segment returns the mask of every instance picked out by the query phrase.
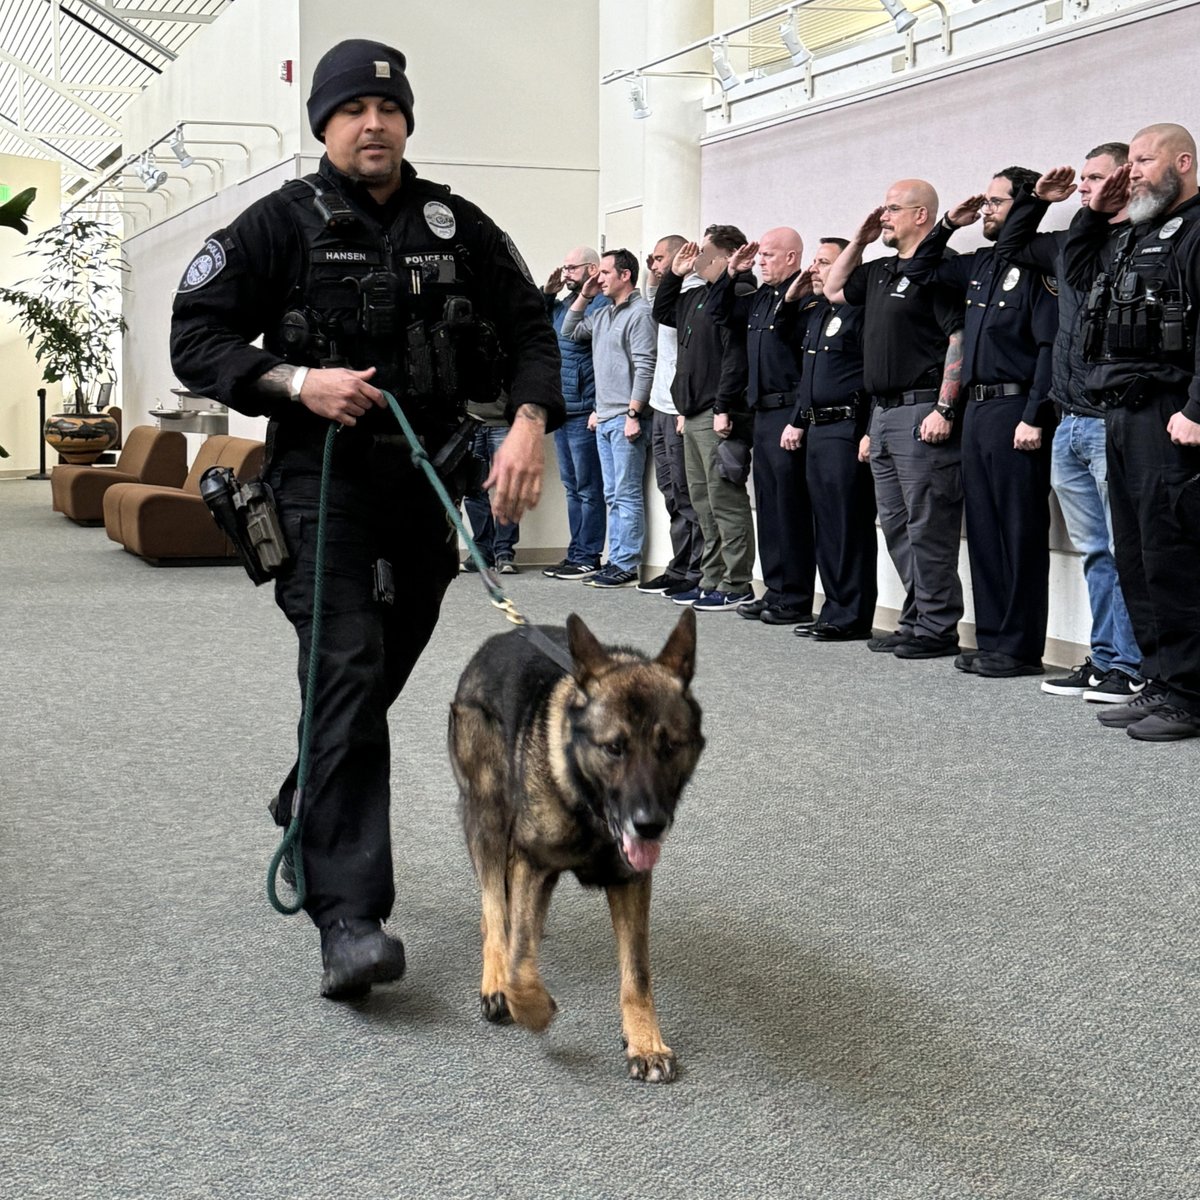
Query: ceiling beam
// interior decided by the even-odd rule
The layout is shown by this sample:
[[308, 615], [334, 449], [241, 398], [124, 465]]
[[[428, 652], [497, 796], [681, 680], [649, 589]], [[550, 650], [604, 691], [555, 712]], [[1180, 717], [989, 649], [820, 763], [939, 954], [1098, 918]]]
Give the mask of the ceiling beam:
[[74, 95], [68, 88], [5, 51], [0, 50], [0, 62], [7, 63], [66, 100], [71, 104], [87, 113], [111, 129], [120, 132], [121, 128], [120, 123], [101, 110]]
[[[146, 47], [164, 56], [172, 62], [178, 58], [175, 53], [128, 22], [115, 15], [113, 11], [94, 0], [74, 0], [74, 2], [111, 22], [124, 32], [142, 43]], [[61, 0], [54, 0], [56, 4], [61, 4]], [[69, 13], [69, 9], [62, 10]]]
[[209, 24], [216, 20], [216, 15], [210, 15], [174, 12], [163, 10], [128, 8], [102, 5], [106, 14], [129, 21], [150, 21], [166, 23], [180, 23]]
[[90, 183], [94, 183], [98, 177], [94, 172], [79, 162], [66, 155], [47, 143], [30, 136], [7, 117], [0, 113], [0, 129], [21, 140], [37, 151], [39, 157], [48, 157], [58, 161], [62, 165], [68, 168], [73, 175], [86, 178]]

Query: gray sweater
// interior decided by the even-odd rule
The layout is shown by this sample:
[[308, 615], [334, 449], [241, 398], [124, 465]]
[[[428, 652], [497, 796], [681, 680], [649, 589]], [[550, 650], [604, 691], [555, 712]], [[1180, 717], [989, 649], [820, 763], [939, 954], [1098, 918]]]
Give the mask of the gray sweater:
[[579, 342], [591, 342], [596, 385], [596, 409], [598, 421], [605, 421], [621, 414], [634, 402], [644, 406], [649, 399], [657, 354], [657, 327], [649, 304], [636, 289], [621, 305], [609, 305], [581, 315], [570, 308], [565, 315], [560, 335], [563, 339]]

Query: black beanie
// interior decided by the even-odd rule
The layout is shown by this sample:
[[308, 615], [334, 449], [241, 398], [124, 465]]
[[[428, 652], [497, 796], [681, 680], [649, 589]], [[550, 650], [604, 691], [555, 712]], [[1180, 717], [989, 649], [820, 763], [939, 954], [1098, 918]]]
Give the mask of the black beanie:
[[341, 104], [361, 96], [376, 95], [394, 100], [405, 115], [409, 134], [414, 130], [413, 93], [405, 74], [406, 60], [402, 52], [378, 42], [360, 39], [351, 39], [339, 43], [324, 54], [316, 66], [307, 109], [312, 132], [319, 140], [329, 118]]

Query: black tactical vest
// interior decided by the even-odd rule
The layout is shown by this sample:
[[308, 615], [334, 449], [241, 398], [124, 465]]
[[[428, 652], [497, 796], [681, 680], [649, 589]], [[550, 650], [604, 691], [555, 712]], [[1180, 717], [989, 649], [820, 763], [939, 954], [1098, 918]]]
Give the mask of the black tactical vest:
[[301, 274], [274, 338], [292, 362], [316, 366], [377, 367], [372, 384], [393, 392], [420, 433], [453, 426], [465, 414], [467, 402], [488, 403], [500, 393], [501, 368], [499, 348], [491, 325], [481, 319], [472, 264], [479, 254], [472, 222], [459, 210], [456, 197], [439, 185], [413, 178], [405, 182], [405, 201], [388, 230], [355, 206], [323, 175], [309, 175], [280, 189], [305, 250]]

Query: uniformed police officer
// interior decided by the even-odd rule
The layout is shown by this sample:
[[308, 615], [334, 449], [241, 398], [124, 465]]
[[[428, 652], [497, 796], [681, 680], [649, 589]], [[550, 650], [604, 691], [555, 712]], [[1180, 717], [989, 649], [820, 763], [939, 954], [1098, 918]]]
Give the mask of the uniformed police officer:
[[1053, 344], [1057, 327], [1057, 300], [1042, 274], [999, 256], [991, 245], [970, 253], [942, 257], [952, 231], [975, 222], [982, 212], [984, 238], [996, 242], [1017, 190], [1033, 190], [1039, 173], [1011, 166], [993, 176], [986, 191], [950, 209], [903, 268], [912, 279], [942, 282], [966, 298], [962, 379], [966, 402], [962, 412], [962, 476], [978, 651], [959, 654], [954, 663], [960, 670], [988, 678], [1041, 674], [1048, 613], [1050, 431], [1054, 417], [1050, 398]]
[[[828, 274], [823, 291], [832, 304], [847, 302], [863, 307], [864, 385], [872, 397], [873, 413], [861, 451], [870, 455], [879, 519], [891, 557], [907, 593], [896, 632], [867, 642], [870, 650], [921, 660], [958, 653], [957, 625], [963, 614], [963, 593], [957, 567], [962, 523], [961, 436], [956, 418], [962, 356], [962, 306], [952, 290], [938, 283], [915, 283], [902, 273], [902, 260], [911, 257], [937, 220], [937, 194], [929, 183], [910, 178], [891, 185], [881, 206], [870, 213]], [[897, 248], [897, 256], [862, 263], [863, 250], [881, 235], [885, 245]]]
[[[286, 184], [210, 237], [185, 272], [174, 303], [171, 356], [181, 382], [246, 414], [269, 416], [266, 478], [274, 490], [292, 561], [276, 581], [276, 600], [297, 631], [302, 694], [310, 653], [318, 653], [311, 751], [301, 814], [307, 912], [321, 931], [324, 996], [353, 999], [404, 972], [403, 944], [381, 928], [395, 902], [390, 841], [388, 712], [435, 627], [442, 596], [458, 565], [452, 530], [432, 488], [412, 464], [380, 389], [393, 391], [432, 454], [462, 425], [468, 400], [493, 399], [506, 386], [511, 431], [497, 452], [489, 480], [496, 518], [516, 521], [540, 497], [544, 433], [563, 419], [558, 350], [541, 299], [511, 241], [476, 206], [419, 177], [403, 156], [413, 125], [413, 97], [401, 52], [373, 41], [349, 40], [332, 48], [317, 64], [308, 106], [310, 125], [327, 149], [316, 174]], [[331, 421], [339, 426], [332, 453], [321, 644], [311, 646], [322, 450]], [[294, 766], [272, 807], [279, 825], [292, 817], [297, 770]]]
[[[1200, 339], [1196, 336], [1200, 302], [1200, 215], [1195, 140], [1184, 127], [1166, 122], [1142, 129], [1130, 143], [1129, 163], [1113, 172], [1073, 221], [1064, 254], [1069, 282], [1089, 290], [1084, 316], [1084, 354], [1091, 364], [1087, 389], [1106, 409], [1108, 479], [1117, 566], [1134, 630], [1144, 654], [1145, 689], [1129, 703], [1099, 713], [1103, 725], [1122, 727], [1136, 740], [1173, 741], [1200, 735]], [[1128, 226], [1111, 226], [1109, 218], [1127, 204]]]
[[[713, 286], [711, 300], [714, 321], [746, 330], [748, 370], [748, 404], [754, 418], [752, 466], [758, 522], [758, 558], [766, 590], [761, 598], [738, 605], [739, 614], [773, 626], [811, 622], [816, 571], [812, 519], [805, 479], [805, 449], [783, 450], [779, 441], [793, 409], [801, 373], [791, 328], [779, 319], [787, 291], [802, 268], [803, 242], [796, 230], [780, 226], [738, 250], [730, 257], [725, 274]], [[762, 285], [753, 295], [739, 296], [735, 278], [752, 267], [757, 256]]]
[[[823, 295], [825, 277], [848, 241], [840, 238], [822, 238], [811, 266], [791, 285], [787, 305], [801, 304], [800, 323], [802, 373], [795, 407], [780, 440], [785, 451], [807, 442], [807, 486], [813, 514], [816, 559], [824, 591], [824, 602], [815, 626], [799, 625], [794, 631], [798, 636], [825, 642], [869, 639], [877, 597], [877, 549], [874, 488], [869, 466], [858, 458], [859, 443], [866, 431], [869, 409], [862, 379], [862, 308], [847, 304], [831, 304]], [[806, 283], [811, 285], [811, 300], [802, 299]]]

